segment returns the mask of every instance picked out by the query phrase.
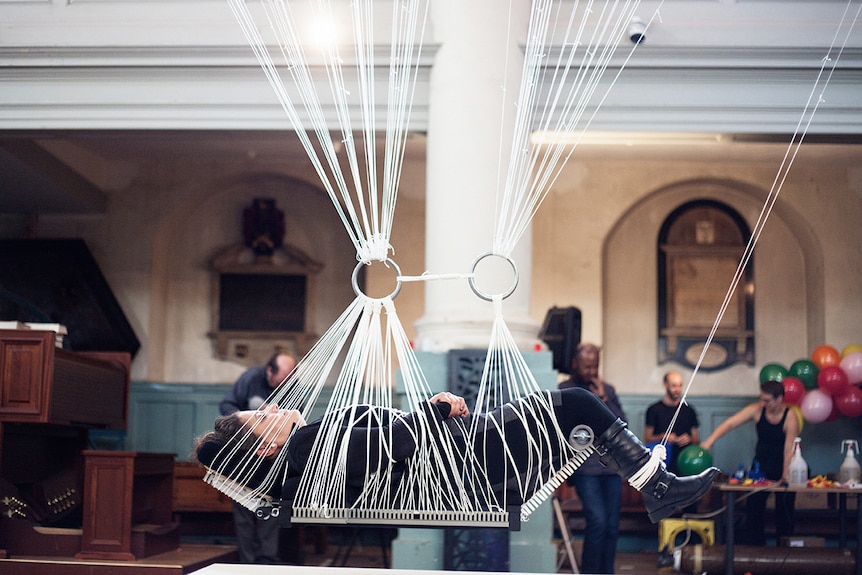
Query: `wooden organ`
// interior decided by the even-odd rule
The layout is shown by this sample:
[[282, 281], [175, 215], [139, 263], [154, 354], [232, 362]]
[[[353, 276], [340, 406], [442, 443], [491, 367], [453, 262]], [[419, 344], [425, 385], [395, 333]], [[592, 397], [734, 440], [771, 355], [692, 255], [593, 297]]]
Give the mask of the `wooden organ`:
[[150, 454], [88, 450], [88, 432], [92, 429], [124, 430], [127, 424], [131, 357], [127, 352], [74, 352], [56, 348], [54, 332], [28, 329], [0, 330], [0, 550], [7, 555], [74, 555], [84, 558], [131, 560], [179, 546], [179, 532], [171, 522], [171, 498], [174, 454]]

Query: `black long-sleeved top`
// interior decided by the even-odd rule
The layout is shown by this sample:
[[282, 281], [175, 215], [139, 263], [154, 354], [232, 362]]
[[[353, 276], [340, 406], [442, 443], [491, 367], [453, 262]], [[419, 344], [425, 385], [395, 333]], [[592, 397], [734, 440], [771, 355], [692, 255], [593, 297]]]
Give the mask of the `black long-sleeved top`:
[[[537, 395], [532, 395], [504, 405], [490, 412], [471, 416], [481, 418], [473, 445], [468, 449], [463, 434], [458, 433], [466, 428], [454, 419], [449, 419], [450, 404], [423, 402], [420, 409], [429, 420], [443, 422], [453, 433], [458, 448], [474, 454], [495, 491], [524, 489], [528, 492], [540, 486], [543, 474], [538, 471], [552, 465], [559, 466], [565, 439], [576, 425], [583, 424], [590, 426], [598, 438], [618, 418], [600, 399], [590, 392], [578, 387], [548, 392], [553, 405], [552, 413], [545, 410]], [[416, 419], [421, 414], [417, 412], [409, 413], [378, 407], [359, 406], [342, 408], [295, 430], [284, 448], [286, 452], [287, 474], [284, 486], [277, 485], [268, 493], [274, 497], [292, 501], [301, 476], [306, 469], [317, 437], [323, 427], [337, 425], [350, 435], [346, 444], [342, 441], [335, 443], [346, 450], [346, 473], [350, 496], [359, 493], [370, 470], [392, 469], [393, 474], [404, 470], [402, 463], [416, 453]], [[218, 471], [224, 462], [218, 460], [223, 444], [210, 440], [198, 450], [198, 459], [207, 466]], [[250, 480], [234, 477], [252, 488], [259, 486], [276, 459], [268, 459]], [[239, 455], [225, 465], [226, 469], [237, 468], [243, 457]], [[529, 477], [529, 485], [520, 485], [512, 479]], [[553, 436], [558, 425], [563, 438]], [[433, 433], [429, 439], [420, 437], [420, 441], [436, 439]], [[459, 473], [456, 468], [446, 472]]]

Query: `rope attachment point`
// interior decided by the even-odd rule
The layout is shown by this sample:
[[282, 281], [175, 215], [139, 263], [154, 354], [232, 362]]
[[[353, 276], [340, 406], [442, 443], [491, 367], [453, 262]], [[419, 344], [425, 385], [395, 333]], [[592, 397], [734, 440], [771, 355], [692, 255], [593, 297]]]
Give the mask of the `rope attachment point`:
[[[371, 298], [362, 291], [358, 283], [358, 274], [362, 267], [370, 264], [360, 261], [355, 267], [352, 273], [351, 282], [354, 292], [357, 296], [361, 296], [373, 300], [382, 300], [387, 298]], [[391, 265], [394, 269], [396, 274], [396, 287], [388, 296], [388, 298], [394, 300], [400, 292], [402, 285], [401, 269], [391, 258], [387, 258], [384, 260], [380, 260], [387, 266]]]
[[479, 289], [476, 284], [475, 275], [476, 269], [480, 262], [489, 257], [494, 256], [504, 259], [510, 265], [513, 276], [513, 281], [508, 290], [500, 294], [500, 299], [506, 299], [514, 292], [517, 287], [519, 280], [519, 276], [517, 268], [513, 260], [509, 257], [491, 252], [486, 252], [477, 257], [472, 266], [468, 281], [473, 292], [482, 299], [491, 302], [494, 300], [494, 294], [490, 295]]

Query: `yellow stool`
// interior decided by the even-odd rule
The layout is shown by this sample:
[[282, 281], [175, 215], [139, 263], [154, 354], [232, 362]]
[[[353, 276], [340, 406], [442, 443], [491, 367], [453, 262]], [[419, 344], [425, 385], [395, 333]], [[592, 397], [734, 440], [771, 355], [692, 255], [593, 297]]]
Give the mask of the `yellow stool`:
[[702, 545], [713, 545], [715, 542], [715, 532], [714, 521], [710, 520], [701, 520], [677, 518], [666, 518], [659, 521], [658, 538], [658, 550], [661, 551], [667, 546], [671, 551], [675, 546], [675, 541], [678, 534], [688, 530], [699, 535]]

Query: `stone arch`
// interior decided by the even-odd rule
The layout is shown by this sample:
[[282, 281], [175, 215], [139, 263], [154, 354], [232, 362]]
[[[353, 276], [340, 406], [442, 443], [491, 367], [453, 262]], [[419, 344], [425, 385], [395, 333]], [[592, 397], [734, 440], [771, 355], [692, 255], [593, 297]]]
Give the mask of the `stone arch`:
[[[754, 228], [768, 197], [768, 191], [735, 179], [703, 178], [675, 182], [646, 194], [619, 218], [605, 239], [602, 246], [605, 367], [607, 377], [629, 391], [638, 390], [638, 382], [658, 382], [669, 365], [658, 365], [656, 357], [657, 285], [656, 244], [660, 226], [669, 213], [683, 203], [700, 198], [717, 200], [731, 206]], [[752, 372], [756, 383], [758, 366], [769, 361], [791, 361], [807, 355], [814, 342], [822, 341], [825, 331], [824, 319], [823, 253], [819, 242], [803, 216], [782, 202], [776, 202], [755, 248], [755, 328], [758, 354], [754, 368], [737, 365], [713, 374], [704, 374], [700, 377], [707, 382], [694, 393], [732, 393], [749, 394]], [[722, 381], [722, 388], [709, 384]]]

